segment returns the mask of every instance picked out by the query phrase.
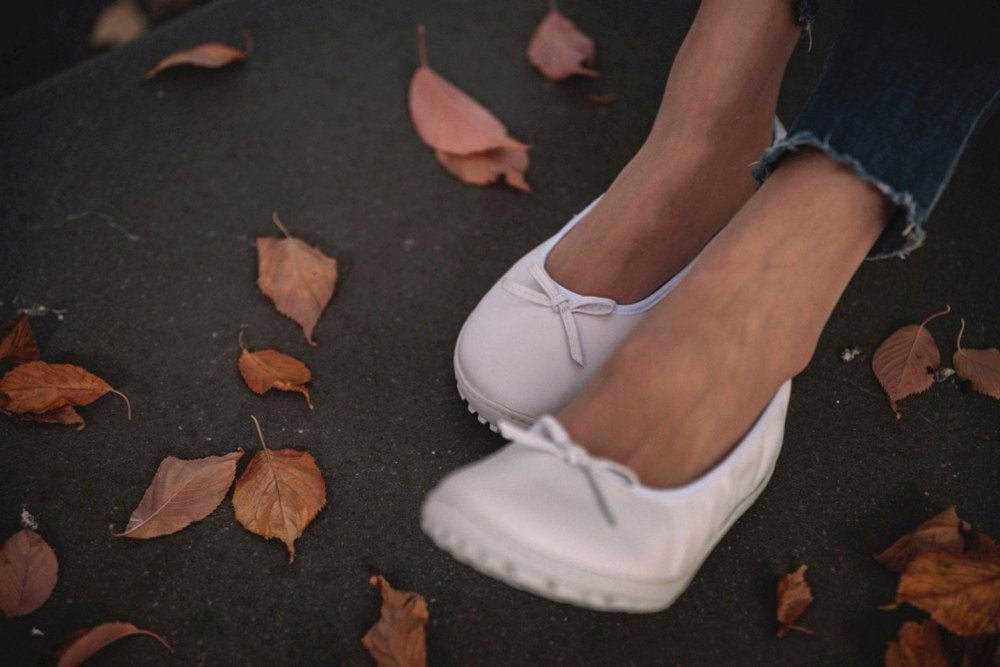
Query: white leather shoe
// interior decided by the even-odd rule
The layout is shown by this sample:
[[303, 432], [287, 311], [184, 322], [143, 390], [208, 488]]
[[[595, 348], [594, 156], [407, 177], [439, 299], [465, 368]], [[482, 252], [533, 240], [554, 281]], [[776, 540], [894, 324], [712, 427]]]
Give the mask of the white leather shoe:
[[[567, 223], [560, 231], [524, 256], [489, 290], [466, 320], [459, 334], [454, 353], [454, 369], [459, 393], [481, 422], [496, 430], [501, 419], [526, 427], [541, 415], [556, 413], [577, 394], [647, 312], [658, 303], [683, 279], [695, 260], [649, 296], [638, 302], [624, 305], [607, 298], [580, 295], [556, 283], [544, 268], [549, 253], [556, 243], [593, 209], [600, 197]], [[787, 132], [775, 117], [774, 141], [780, 140]]]
[[791, 383], [786, 381], [749, 431], [724, 460], [700, 478], [679, 488], [655, 489], [642, 485], [630, 469], [611, 460], [595, 458], [569, 440], [567, 433], [552, 416], [543, 417], [529, 431], [504, 422], [504, 434], [512, 441], [491, 456], [449, 474], [427, 497], [422, 508], [422, 528], [438, 546], [479, 571], [508, 584], [550, 599], [604, 611], [652, 612], [667, 608], [685, 589], [707, 556], [736, 520], [754, 502], [769, 480], [781, 447]]

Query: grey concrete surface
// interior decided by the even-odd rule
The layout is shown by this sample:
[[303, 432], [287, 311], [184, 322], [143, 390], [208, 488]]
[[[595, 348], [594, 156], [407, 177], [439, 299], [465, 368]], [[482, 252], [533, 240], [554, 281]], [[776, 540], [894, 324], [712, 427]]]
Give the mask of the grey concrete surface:
[[[809, 368], [794, 384], [784, 451], [769, 489], [714, 551], [689, 589], [669, 611], [647, 616], [600, 614], [544, 601], [482, 577], [436, 550], [417, 527], [420, 500], [445, 472], [494, 450], [502, 441], [473, 420], [455, 392], [450, 357], [455, 336], [467, 312], [508, 265], [603, 190], [641, 142], [659, 101], [665, 75], [694, 12], [694, 3], [564, 1], [561, 8], [598, 41], [601, 80], [551, 84], [538, 77], [522, 54], [545, 3], [226, 1], [191, 12], [122, 50], [101, 56], [0, 103], [0, 321], [12, 318], [17, 309], [44, 305], [50, 313], [33, 320], [45, 359], [82, 364], [131, 396], [134, 420], [111, 395], [81, 410], [89, 422], [85, 431], [0, 420], [0, 539], [18, 530], [22, 506], [35, 515], [60, 561], [59, 581], [49, 602], [30, 616], [0, 622], [0, 663], [27, 664], [78, 628], [120, 618], [160, 632], [176, 646], [173, 658], [148, 640], [130, 639], [106, 650], [96, 664], [369, 664], [359, 638], [378, 617], [378, 601], [366, 578], [381, 572], [399, 587], [422, 592], [430, 600], [429, 651], [432, 665], [875, 664], [908, 611], [878, 611], [893, 595], [895, 578], [870, 557], [933, 513], [952, 503], [977, 527], [1000, 536], [998, 465], [1000, 403], [951, 380], [903, 403], [904, 419], [895, 421], [869, 368], [870, 353], [892, 330], [950, 304], [956, 313], [932, 326], [947, 361], [963, 315], [968, 347], [1000, 344], [996, 118], [975, 137], [929, 224], [927, 246], [905, 260], [864, 264], [836, 310]], [[208, 518], [175, 535], [146, 541], [113, 539], [107, 525], [124, 523], [165, 455], [189, 458], [258, 447], [249, 414], [258, 416], [271, 446], [308, 449], [324, 471], [330, 502], [299, 541], [296, 563], [288, 565], [281, 544], [251, 535], [235, 522], [228, 501]], [[531, 143], [530, 194], [464, 185], [443, 172], [412, 130], [406, 106], [407, 83], [416, 65], [416, 24], [426, 23], [431, 65], [494, 111], [518, 138]], [[295, 233], [342, 261], [343, 278], [309, 348], [295, 324], [279, 315], [256, 287], [255, 237], [276, 233], [269, 218], [276, 209]], [[244, 326], [252, 347], [276, 347], [305, 360], [314, 372], [312, 414], [297, 394], [254, 396], [236, 374], [237, 331]], [[171, 51], [214, 39], [237, 44], [245, 27], [254, 32], [257, 50], [246, 64], [218, 71], [174, 71], [145, 86], [138, 84], [145, 69]], [[790, 121], [816, 79], [837, 28], [840, 7], [831, 3], [816, 26], [814, 50], [794, 54], [778, 111]], [[815, 633], [774, 638], [775, 576], [806, 562], [816, 601], [801, 621]], [[617, 103], [592, 110], [583, 103], [591, 92], [618, 92]], [[858, 344], [863, 357], [844, 364], [837, 351]]]

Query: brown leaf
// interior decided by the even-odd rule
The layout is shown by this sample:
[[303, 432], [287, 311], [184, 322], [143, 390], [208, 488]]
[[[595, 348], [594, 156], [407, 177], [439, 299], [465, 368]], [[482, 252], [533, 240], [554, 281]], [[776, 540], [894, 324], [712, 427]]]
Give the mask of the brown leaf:
[[557, 10], [555, 0], [550, 0], [550, 10], [533, 35], [527, 50], [527, 58], [547, 78], [554, 81], [562, 80], [576, 74], [592, 77], [600, 76], [598, 72], [582, 65], [593, 65], [596, 51], [594, 41], [579, 31], [573, 23]]
[[924, 522], [911, 533], [902, 537], [883, 552], [875, 556], [876, 560], [894, 572], [903, 572], [911, 560], [919, 554], [931, 551], [943, 551], [951, 553], [961, 553], [964, 548], [964, 539], [960, 530], [970, 530], [970, 525], [959, 518], [955, 510], [955, 506], [950, 506], [945, 510]]
[[7, 618], [25, 615], [38, 609], [50, 596], [57, 580], [58, 563], [53, 550], [38, 534], [26, 528], [11, 536], [0, 550], [0, 609]]
[[950, 312], [950, 306], [943, 311], [931, 315], [919, 325], [908, 325], [898, 330], [888, 337], [875, 351], [872, 358], [872, 368], [877, 378], [888, 396], [890, 404], [898, 420], [902, 416], [897, 407], [897, 402], [911, 395], [925, 391], [934, 384], [934, 376], [928, 369], [932, 371], [940, 365], [940, 352], [931, 335], [925, 327], [931, 320]]
[[251, 352], [244, 346], [241, 329], [239, 339], [242, 351], [238, 361], [238, 368], [247, 386], [257, 394], [263, 394], [272, 389], [298, 392], [304, 395], [310, 410], [314, 408], [308, 391], [303, 385], [311, 380], [311, 373], [308, 367], [299, 360], [273, 349]]
[[[117, 394], [125, 400], [128, 410], [128, 416], [131, 420], [131, 408], [127, 397], [113, 388], [100, 378], [79, 367], [68, 364], [51, 364], [41, 361], [32, 361], [17, 366], [0, 378], [0, 409], [20, 415], [27, 413], [49, 413], [65, 406], [80, 406], [89, 404], [109, 392]], [[65, 413], [60, 413], [59, 417], [66, 417]]]
[[312, 335], [321, 314], [333, 295], [338, 277], [338, 267], [336, 259], [328, 257], [316, 248], [291, 235], [275, 212], [272, 220], [284, 234], [286, 238], [262, 237], [257, 239], [258, 260], [258, 284], [261, 291], [273, 301], [278, 311], [295, 321], [302, 327], [308, 343], [315, 346]]
[[95, 49], [101, 49], [114, 48], [135, 40], [149, 30], [149, 23], [148, 18], [135, 0], [115, 0], [114, 4], [109, 5], [102, 10], [96, 20], [89, 37], [89, 45]]
[[804, 574], [807, 568], [805, 565], [801, 565], [794, 573], [782, 575], [778, 580], [777, 591], [778, 602], [776, 615], [780, 626], [777, 633], [777, 637], [783, 637], [792, 629], [807, 632], [811, 631], [794, 624], [813, 600], [810, 588], [806, 582]]
[[1000, 552], [976, 549], [962, 554], [939, 552], [924, 553], [913, 559], [900, 579], [897, 591], [897, 604], [904, 601], [928, 612], [935, 621], [954, 634], [966, 637], [978, 634], [992, 634], [1000, 632]]
[[[85, 425], [83, 418], [73, 407], [68, 405], [48, 411], [40, 413], [23, 413], [19, 414], [7, 411], [0, 405], [0, 413], [1, 412], [14, 417], [22, 421], [27, 421], [41, 423], [47, 423], [73, 425], [78, 425], [76, 430], [79, 431], [83, 429]], [[5, 400], [0, 396], [0, 404]]]
[[530, 187], [524, 179], [524, 172], [528, 169], [529, 161], [526, 149], [499, 148], [483, 152], [466, 155], [455, 155], [435, 150], [435, 157], [446, 170], [464, 182], [479, 185], [485, 185], [493, 182], [502, 176], [510, 186], [530, 193]]
[[248, 530], [269, 539], [278, 537], [289, 550], [289, 563], [293, 562], [295, 553], [294, 542], [326, 503], [326, 487], [321, 473], [313, 457], [306, 452], [292, 449], [272, 450], [267, 448], [258, 421], [252, 416], [263, 448], [253, 457], [236, 484], [232, 500], [237, 520]]
[[235, 62], [241, 62], [247, 59], [251, 51], [250, 44], [243, 50], [223, 44], [214, 42], [202, 44], [193, 48], [172, 53], [158, 63], [143, 76], [145, 82], [167, 69], [183, 65], [189, 65], [201, 68], [216, 69]]
[[146, 539], [174, 533], [194, 522], [203, 519], [219, 506], [233, 482], [237, 463], [243, 454], [242, 449], [222, 456], [212, 456], [191, 460], [184, 460], [169, 456], [161, 462], [151, 483], [138, 506], [133, 512], [123, 532], [116, 533], [112, 530], [112, 535]]
[[885, 667], [950, 667], [950, 662], [943, 652], [939, 627], [933, 620], [928, 619], [920, 623], [909, 621], [905, 622], [899, 632], [899, 642], [889, 642], [885, 656]]
[[13, 322], [0, 326], [0, 329], [11, 330], [9, 334], [0, 342], [0, 359], [11, 357], [16, 365], [40, 359], [40, 353], [30, 325], [28, 316], [22, 313]]
[[375, 660], [378, 667], [423, 667], [427, 664], [425, 637], [425, 626], [429, 618], [426, 600], [417, 593], [395, 590], [381, 575], [370, 577], [370, 583], [378, 589], [382, 597], [381, 614], [380, 620], [371, 628], [362, 639], [362, 643]]
[[955, 352], [953, 356], [953, 363], [956, 373], [960, 378], [970, 381], [974, 390], [1000, 400], [1000, 349], [995, 348], [981, 349], [965, 349], [961, 347], [961, 339], [965, 326], [965, 322], [962, 318]]
[[161, 636], [148, 630], [139, 628], [129, 622], [108, 622], [78, 632], [57, 649], [56, 654], [58, 667], [76, 667], [111, 643], [128, 636], [138, 634], [147, 635], [154, 638], [170, 651], [174, 651], [168, 642]]

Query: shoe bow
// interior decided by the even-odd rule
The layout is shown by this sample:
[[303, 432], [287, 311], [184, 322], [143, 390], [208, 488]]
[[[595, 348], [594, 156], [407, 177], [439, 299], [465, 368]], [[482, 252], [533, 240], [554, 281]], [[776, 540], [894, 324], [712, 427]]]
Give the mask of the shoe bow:
[[535, 264], [530, 267], [529, 272], [542, 289], [540, 292], [505, 278], [502, 283], [503, 288], [514, 295], [543, 306], [549, 307], [560, 316], [567, 339], [571, 358], [582, 367], [584, 363], [582, 348], [578, 330], [573, 313], [582, 313], [590, 315], [607, 315], [612, 313], [616, 305], [616, 301], [606, 298], [585, 296], [571, 299], [560, 292], [557, 285], [541, 265]]
[[640, 481], [635, 473], [630, 468], [608, 459], [593, 457], [584, 449], [571, 441], [569, 435], [554, 417], [546, 415], [540, 418], [531, 429], [524, 429], [512, 423], [504, 421], [500, 421], [500, 429], [503, 436], [514, 443], [557, 456], [570, 465], [582, 471], [587, 480], [602, 514], [610, 525], [616, 525], [616, 520], [595, 477], [594, 470], [611, 472], [628, 484], [638, 486]]

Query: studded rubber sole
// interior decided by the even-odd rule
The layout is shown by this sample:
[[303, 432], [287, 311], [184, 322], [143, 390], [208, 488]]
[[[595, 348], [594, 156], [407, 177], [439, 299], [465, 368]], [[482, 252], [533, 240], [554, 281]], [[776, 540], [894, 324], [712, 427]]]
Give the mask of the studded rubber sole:
[[499, 432], [499, 420], [506, 420], [525, 427], [531, 426], [533, 420], [524, 415], [512, 411], [494, 403], [479, 395], [466, 380], [457, 357], [457, 345], [454, 360], [454, 368], [457, 390], [461, 398], [466, 402], [469, 412], [473, 414], [481, 424], [488, 426], [493, 432]]

